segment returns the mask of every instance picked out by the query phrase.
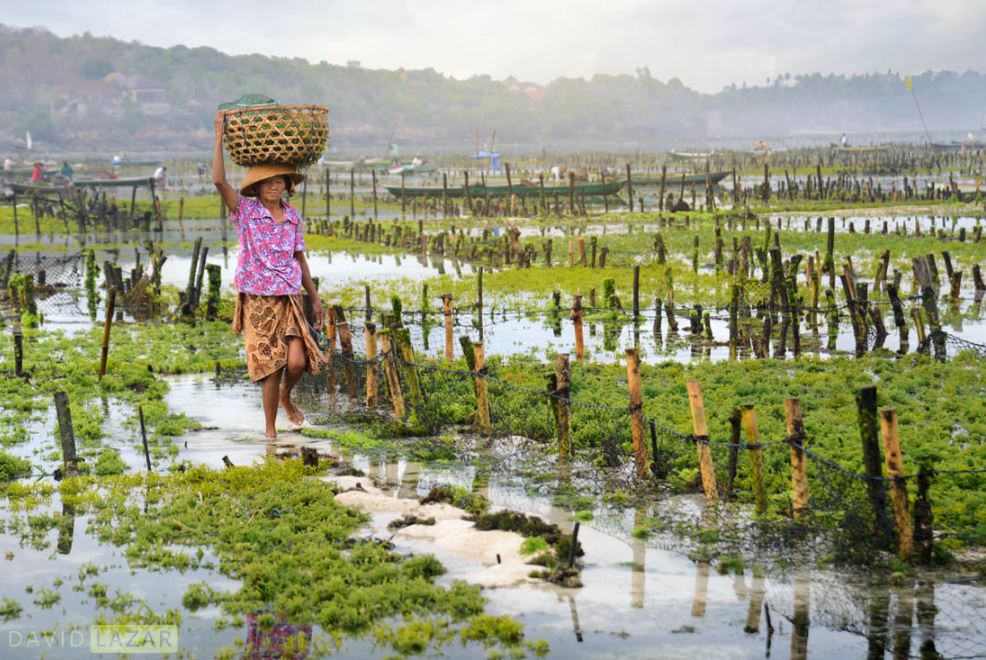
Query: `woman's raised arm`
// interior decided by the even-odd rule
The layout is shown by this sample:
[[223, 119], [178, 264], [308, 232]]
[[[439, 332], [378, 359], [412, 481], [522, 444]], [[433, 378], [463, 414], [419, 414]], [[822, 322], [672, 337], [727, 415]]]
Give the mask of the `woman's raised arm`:
[[214, 118], [215, 130], [215, 139], [213, 163], [213, 182], [227, 208], [232, 211], [236, 209], [239, 201], [239, 192], [226, 181], [222, 143], [224, 119], [224, 111], [219, 110]]

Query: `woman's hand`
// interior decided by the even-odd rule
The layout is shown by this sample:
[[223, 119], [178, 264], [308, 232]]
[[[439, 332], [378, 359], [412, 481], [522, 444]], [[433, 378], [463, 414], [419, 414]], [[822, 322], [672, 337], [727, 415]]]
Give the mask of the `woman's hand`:
[[215, 132], [217, 138], [221, 138], [224, 132], [225, 118], [226, 110], [218, 110], [214, 118], [214, 122]]
[[324, 322], [324, 308], [319, 296], [314, 296], [312, 304], [313, 311], [315, 318], [314, 328], [316, 332], [320, 332], [323, 328]]

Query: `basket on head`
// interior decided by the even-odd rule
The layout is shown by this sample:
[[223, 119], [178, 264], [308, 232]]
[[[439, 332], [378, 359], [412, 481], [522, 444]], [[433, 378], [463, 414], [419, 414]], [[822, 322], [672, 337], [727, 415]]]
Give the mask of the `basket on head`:
[[224, 144], [234, 162], [242, 167], [265, 163], [282, 163], [304, 168], [315, 162], [324, 150], [328, 139], [328, 108], [314, 105], [262, 105], [227, 110], [224, 116]]

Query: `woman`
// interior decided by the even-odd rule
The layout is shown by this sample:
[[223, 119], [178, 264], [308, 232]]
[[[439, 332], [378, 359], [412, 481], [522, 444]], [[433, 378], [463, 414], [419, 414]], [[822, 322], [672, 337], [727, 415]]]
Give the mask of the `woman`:
[[234, 283], [238, 291], [233, 324], [233, 332], [244, 331], [248, 371], [253, 382], [261, 382], [267, 440], [277, 439], [275, 423], [278, 405], [284, 408], [291, 423], [299, 427], [304, 421], [304, 415], [291, 400], [291, 391], [306, 369], [316, 375], [327, 362], [311, 335], [302, 306], [300, 291], [303, 286], [312, 302], [315, 317], [314, 330], [321, 331], [325, 313], [313, 282], [305, 256], [304, 232], [301, 217], [294, 207], [285, 202], [285, 198], [304, 177], [292, 166], [275, 164], [250, 167], [239, 192], [226, 182], [222, 143], [224, 114], [221, 110], [215, 117], [215, 141], [213, 167], [213, 182], [227, 207], [239, 237], [238, 263]]

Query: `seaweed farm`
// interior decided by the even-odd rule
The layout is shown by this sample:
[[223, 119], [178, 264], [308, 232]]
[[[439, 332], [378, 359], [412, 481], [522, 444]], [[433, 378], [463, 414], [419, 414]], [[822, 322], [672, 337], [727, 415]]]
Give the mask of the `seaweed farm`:
[[320, 339], [331, 359], [324, 373], [302, 377], [296, 396], [307, 422], [298, 429], [279, 416], [277, 440], [264, 438], [261, 389], [248, 378], [242, 338], [232, 334], [239, 241], [218, 196], [184, 183], [165, 192], [118, 188], [17, 188], [0, 203], [0, 415], [0, 550], [4, 555], [0, 618], [8, 657], [77, 657], [89, 654], [90, 626], [173, 625], [182, 657], [614, 657], [982, 657], [986, 642], [986, 332], [982, 198], [956, 181], [982, 165], [977, 158], [902, 147], [896, 151], [832, 156], [805, 150], [780, 155], [765, 173], [757, 160], [716, 155], [690, 184], [656, 155], [638, 154], [630, 166], [592, 153], [571, 156], [601, 184], [620, 180], [636, 189], [578, 195], [574, 178], [542, 193], [541, 162], [519, 162], [503, 182], [450, 160], [426, 180], [395, 185], [349, 171], [309, 170], [310, 185], [291, 200], [303, 211], [307, 260], [328, 320]]

